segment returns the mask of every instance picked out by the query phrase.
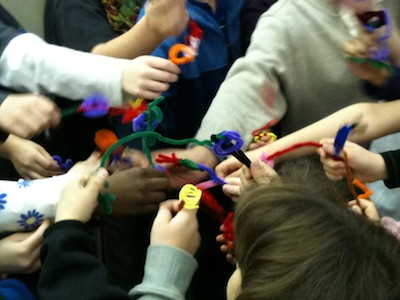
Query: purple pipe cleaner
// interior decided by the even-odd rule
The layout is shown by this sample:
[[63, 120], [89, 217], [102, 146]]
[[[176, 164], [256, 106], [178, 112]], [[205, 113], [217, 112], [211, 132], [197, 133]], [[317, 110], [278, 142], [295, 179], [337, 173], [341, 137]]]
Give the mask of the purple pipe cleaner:
[[67, 159], [64, 163], [59, 155], [55, 155], [51, 157], [56, 161], [59, 166], [63, 171], [67, 171], [72, 167], [73, 163], [71, 159]]

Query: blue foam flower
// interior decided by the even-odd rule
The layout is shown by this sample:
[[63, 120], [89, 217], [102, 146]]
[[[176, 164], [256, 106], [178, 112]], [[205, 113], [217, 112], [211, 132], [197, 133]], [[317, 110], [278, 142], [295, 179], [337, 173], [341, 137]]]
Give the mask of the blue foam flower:
[[26, 230], [30, 230], [35, 229], [40, 226], [40, 225], [43, 221], [45, 215], [41, 214], [34, 209], [28, 211], [27, 214], [21, 214], [20, 216], [20, 220], [18, 221], [19, 225], [25, 229]]
[[1, 195], [0, 193], [0, 211], [5, 209], [5, 205], [7, 202], [7, 200], [5, 199], [7, 196], [7, 194], [6, 193], [2, 193]]

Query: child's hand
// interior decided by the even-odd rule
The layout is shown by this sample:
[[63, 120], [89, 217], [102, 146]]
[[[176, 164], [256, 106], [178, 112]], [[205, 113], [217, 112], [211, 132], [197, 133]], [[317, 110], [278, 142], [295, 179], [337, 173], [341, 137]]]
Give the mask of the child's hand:
[[180, 68], [170, 61], [163, 58], [151, 56], [140, 56], [130, 61], [130, 63], [124, 68], [122, 85], [125, 92], [134, 96], [152, 100], [160, 96], [161, 93], [169, 89], [169, 83], [178, 81], [178, 76], [180, 72]]
[[189, 253], [189, 254], [194, 255], [199, 247], [200, 243], [200, 235], [198, 229], [198, 223], [196, 214], [198, 209], [189, 210], [184, 208], [179, 211], [179, 200], [169, 200], [160, 204], [159, 210], [152, 227], [151, 234], [151, 245], [164, 245], [179, 248]]
[[61, 194], [59, 203], [58, 203], [56, 211], [55, 222], [66, 220], [77, 220], [86, 223], [91, 217], [91, 216], [98, 204], [98, 196], [99, 192], [104, 185], [105, 181], [108, 176], [108, 172], [103, 168], [101, 168], [93, 175], [85, 174], [87, 175], [82, 175], [77, 179], [71, 180], [63, 190]]
[[[358, 179], [363, 182], [371, 182], [382, 179], [386, 179], [387, 176], [385, 163], [382, 156], [376, 153], [371, 152], [354, 143], [347, 141], [343, 149], [346, 153], [349, 167], [353, 177]], [[320, 160], [323, 164], [326, 175], [329, 179], [335, 181], [344, 179], [346, 176], [346, 168], [343, 160], [338, 160], [333, 158], [334, 150], [334, 139], [324, 139], [319, 142], [324, 146], [316, 150], [320, 156]], [[340, 156], [343, 157], [343, 152]]]
[[60, 168], [57, 163], [43, 147], [29, 140], [23, 139], [13, 135], [10, 135], [8, 139], [1, 146], [1, 152], [5, 158], [10, 159], [18, 173], [25, 179], [37, 179], [62, 174], [63, 172]]
[[236, 264], [236, 260], [235, 253], [233, 245], [228, 246], [225, 238], [224, 235], [225, 230], [224, 225], [221, 225], [220, 230], [223, 233], [219, 234], [216, 238], [216, 241], [221, 244], [220, 248], [221, 252], [225, 253], [226, 255], [226, 260], [230, 263], [234, 265]]
[[109, 184], [109, 188], [103, 190], [109, 192], [115, 195], [116, 199], [113, 210], [113, 214], [118, 215], [122, 215], [144, 213], [153, 212], [157, 210], [160, 202], [166, 200], [166, 193], [169, 187], [169, 181], [167, 176], [161, 171], [154, 168], [149, 168], [134, 167], [115, 173], [110, 176], [108, 180]]
[[25, 138], [29, 138], [34, 136], [51, 127], [54, 127], [58, 125], [60, 121], [60, 113], [58, 107], [48, 98], [44, 96], [35, 94], [11, 94], [0, 104], [0, 127], [7, 132]]
[[342, 48], [348, 60], [347, 61], [350, 68], [354, 75], [363, 80], [369, 81], [371, 84], [379, 86], [384, 84], [391, 75], [387, 67], [382, 64], [375, 64], [369, 59], [373, 59], [373, 53], [376, 53], [382, 45], [379, 45], [379, 41], [380, 31], [378, 30], [372, 33], [362, 28], [361, 33], [350, 41], [344, 43]]
[[255, 180], [256, 182], [265, 184], [269, 185], [271, 181], [277, 178], [278, 176], [274, 169], [270, 167], [265, 163], [259, 160], [257, 160], [251, 164], [250, 170], [244, 166], [240, 169], [239, 177], [229, 177], [224, 180], [228, 183], [223, 185], [222, 189], [224, 193], [228, 196], [232, 198], [232, 200], [237, 201], [239, 196], [252, 180]]
[[[232, 155], [217, 165], [215, 169], [217, 174], [221, 177], [223, 178], [234, 177], [238, 177], [240, 173], [239, 171], [243, 164], [234, 157]], [[245, 153], [246, 155], [252, 162], [258, 160], [260, 156], [263, 152], [264, 149], [265, 151], [265, 147], [259, 147], [251, 151], [246, 151]]]
[[0, 240], [0, 274], [16, 274], [21, 273], [28, 274], [38, 270], [41, 266], [39, 257], [44, 231], [49, 227], [49, 223], [46, 219], [35, 231], [24, 233], [15, 233]]
[[[146, 8], [146, 20], [152, 30], [152, 34], [158, 34], [163, 40], [169, 36], [178, 35], [182, 33], [185, 29], [189, 21], [189, 15], [186, 9], [186, 0], [151, 0]], [[161, 23], [160, 20], [164, 20]]]
[[363, 199], [359, 198], [358, 200], [353, 200], [348, 203], [348, 207], [358, 214], [367, 216], [370, 220], [377, 221], [381, 220], [378, 212], [374, 204], [371, 200], [367, 199]]

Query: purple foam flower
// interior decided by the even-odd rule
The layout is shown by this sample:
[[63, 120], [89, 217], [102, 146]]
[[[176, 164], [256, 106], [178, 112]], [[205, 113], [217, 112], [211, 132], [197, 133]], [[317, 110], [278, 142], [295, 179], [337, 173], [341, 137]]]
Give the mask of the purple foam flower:
[[213, 149], [216, 154], [220, 156], [226, 156], [231, 154], [240, 150], [244, 143], [244, 142], [239, 133], [235, 131], [224, 131], [220, 133], [221, 134], [211, 136], [214, 143], [213, 145]]
[[110, 105], [108, 99], [106, 99], [103, 95], [99, 94], [95, 94], [86, 98], [81, 105], [78, 110], [79, 112], [83, 112], [83, 115], [88, 118], [98, 118], [107, 115], [110, 108]]

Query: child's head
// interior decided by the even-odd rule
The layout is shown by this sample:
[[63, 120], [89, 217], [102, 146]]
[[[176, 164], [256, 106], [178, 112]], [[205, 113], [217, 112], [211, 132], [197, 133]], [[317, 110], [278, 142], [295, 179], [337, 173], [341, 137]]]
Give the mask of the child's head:
[[396, 239], [385, 232], [383, 228], [348, 210], [345, 205], [331, 201], [301, 185], [277, 183], [273, 186], [254, 186], [244, 192], [239, 201], [235, 215], [235, 233], [236, 257], [241, 274], [239, 276], [240, 292], [237, 297], [232, 295], [228, 287], [228, 299], [248, 300], [257, 299], [336, 299], [398, 299], [400, 295], [399, 287], [400, 277], [400, 244]]

